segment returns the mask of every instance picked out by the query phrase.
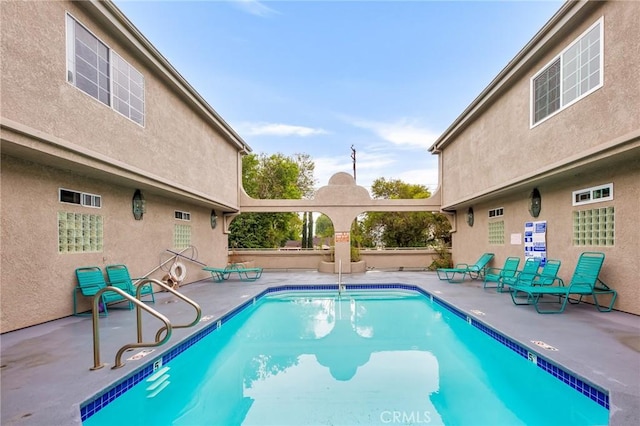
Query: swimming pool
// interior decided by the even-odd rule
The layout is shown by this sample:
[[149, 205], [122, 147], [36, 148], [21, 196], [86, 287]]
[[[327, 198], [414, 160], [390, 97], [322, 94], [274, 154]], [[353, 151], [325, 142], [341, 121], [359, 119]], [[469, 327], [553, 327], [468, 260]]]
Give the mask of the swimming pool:
[[[336, 291], [294, 292], [266, 291], [264, 296], [248, 303], [202, 333], [177, 351], [182, 354], [166, 354], [154, 375], [150, 366], [96, 400], [82, 405], [84, 425], [112, 424], [125, 413], [142, 424], [359, 424], [604, 424], [608, 423], [607, 395], [484, 326], [436, 298], [412, 290], [411, 286], [397, 285], [381, 290], [360, 291], [355, 285], [339, 298]], [[589, 398], [570, 388], [589, 394]], [[537, 363], [527, 361], [533, 355]], [[544, 372], [548, 368], [556, 377]]]

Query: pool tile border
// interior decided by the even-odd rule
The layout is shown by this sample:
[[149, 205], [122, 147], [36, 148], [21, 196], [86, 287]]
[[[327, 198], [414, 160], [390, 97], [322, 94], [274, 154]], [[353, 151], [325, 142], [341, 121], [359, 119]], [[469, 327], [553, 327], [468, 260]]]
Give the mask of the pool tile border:
[[[211, 333], [259, 299], [267, 294], [284, 291], [325, 290], [338, 290], [338, 284], [301, 284], [297, 285], [284, 285], [267, 288], [254, 297], [239, 305], [210, 324], [164, 353], [152, 360], [147, 364], [99, 394], [81, 404], [80, 409], [81, 418], [83, 422], [134, 386], [153, 374], [153, 363], [161, 358], [164, 365]], [[511, 339], [446, 302], [440, 298], [415, 285], [394, 283], [392, 284], [348, 284], [344, 287], [348, 290], [398, 289], [415, 291], [424, 295], [433, 302], [439, 305], [521, 356], [528, 360], [530, 352], [536, 355], [536, 365], [540, 368], [589, 398], [608, 410], [610, 409], [608, 392], [596, 387], [545, 358], [540, 354], [523, 346]]]

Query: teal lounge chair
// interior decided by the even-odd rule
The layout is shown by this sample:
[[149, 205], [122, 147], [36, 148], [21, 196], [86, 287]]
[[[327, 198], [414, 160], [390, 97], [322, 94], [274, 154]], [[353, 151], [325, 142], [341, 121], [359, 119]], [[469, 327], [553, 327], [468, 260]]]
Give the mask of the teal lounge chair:
[[203, 270], [210, 272], [214, 282], [221, 282], [224, 280], [228, 280], [232, 273], [237, 273], [240, 280], [246, 282], [250, 282], [255, 281], [261, 277], [263, 269], [258, 267], [252, 268], [247, 268], [243, 263], [233, 263], [224, 268], [204, 267]]
[[[144, 278], [131, 278], [127, 266], [122, 264], [117, 264], [115, 265], [108, 265], [105, 269], [108, 277], [109, 285], [120, 288], [129, 294], [135, 297], [137, 296], [137, 287], [132, 281], [138, 281]], [[145, 296], [150, 296], [151, 298], [150, 302], [155, 303], [155, 298], [152, 283], [145, 283], [142, 287], [140, 295], [140, 301]]]
[[213, 281], [216, 282], [221, 282], [229, 278], [229, 274], [227, 270], [224, 268], [204, 267], [203, 270], [204, 270], [211, 273]]
[[558, 285], [564, 286], [563, 280], [558, 276], [559, 270], [561, 266], [561, 261], [557, 260], [553, 260], [547, 259], [542, 270], [539, 274], [535, 276], [533, 280], [530, 285], [548, 286], [552, 285], [558, 281]]
[[[599, 274], [606, 256], [602, 252], [585, 252], [580, 255], [571, 280], [568, 286], [558, 285], [514, 285], [511, 293], [514, 304], [519, 305], [514, 296], [515, 292], [524, 292], [527, 296], [527, 304], [533, 304], [538, 313], [561, 313], [565, 310], [567, 303], [576, 304], [580, 303], [584, 296], [592, 296], [596, 307], [601, 312], [607, 312], [612, 310], [618, 293], [599, 279]], [[539, 305], [543, 295], [558, 296], [559, 309], [541, 309]], [[602, 306], [598, 298], [603, 295], [610, 297], [610, 302], [608, 306]], [[578, 297], [576, 301], [571, 296]]]
[[[514, 276], [506, 276], [501, 279], [498, 284], [498, 292], [504, 292], [505, 290], [505, 286], [510, 287], [518, 283], [522, 284], [527, 283], [532, 284], [534, 280], [538, 275], [538, 271], [542, 258], [528, 258], [525, 262], [523, 269], [519, 271], [518, 270]], [[510, 291], [510, 289], [506, 290], [506, 291]]]
[[521, 295], [518, 290], [513, 290], [513, 287], [518, 286], [550, 286], [556, 284], [560, 286], [564, 286], [564, 282], [558, 275], [561, 265], [561, 261], [555, 260], [547, 259], [542, 270], [538, 273], [533, 275], [534, 276], [528, 275], [519, 276], [517, 281], [513, 284], [509, 284], [512, 288], [514, 303], [518, 305], [525, 304], [529, 304], [529, 296], [526, 302], [516, 302], [514, 298], [519, 298], [522, 296], [527, 296], [526, 294]]
[[[75, 270], [77, 281], [77, 285], [74, 289], [73, 294], [73, 305], [74, 315], [78, 316], [85, 315], [91, 315], [91, 313], [79, 313], [77, 310], [77, 296], [78, 292], [86, 297], [93, 298], [102, 289], [107, 287], [102, 271], [99, 267], [82, 267]], [[107, 305], [110, 303], [127, 301], [128, 309], [133, 309], [133, 303], [127, 300], [121, 295], [115, 292], [105, 291], [101, 296], [101, 306], [104, 316], [108, 315]]]
[[438, 268], [437, 271], [438, 278], [441, 280], [446, 280], [450, 283], [458, 283], [463, 282], [466, 276], [468, 275], [473, 279], [483, 278], [484, 274], [489, 262], [493, 259], [494, 255], [493, 253], [484, 253], [475, 264], [470, 265], [465, 263], [459, 263], [453, 268]]
[[[484, 278], [483, 288], [496, 288], [500, 293], [502, 290], [502, 280], [515, 277], [517, 273], [517, 269], [521, 258], [515, 257], [508, 257], [505, 261], [503, 268], [489, 268], [486, 272]], [[495, 285], [489, 284], [491, 283], [495, 283]]]

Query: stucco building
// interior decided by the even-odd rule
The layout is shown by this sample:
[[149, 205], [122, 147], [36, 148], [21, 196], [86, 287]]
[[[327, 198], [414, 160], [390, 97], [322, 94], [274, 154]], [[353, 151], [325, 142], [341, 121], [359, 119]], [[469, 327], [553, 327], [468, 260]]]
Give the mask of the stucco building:
[[[453, 262], [473, 262], [484, 252], [495, 252], [494, 266], [501, 266], [508, 255], [523, 258], [525, 250], [545, 250], [546, 258], [562, 260], [561, 275], [569, 281], [580, 252], [601, 250], [606, 257], [601, 276], [603, 281], [618, 291], [616, 309], [640, 315], [640, 293], [637, 282], [640, 271], [640, 233], [636, 219], [640, 204], [640, 3], [611, 1], [567, 2], [435, 142], [429, 150], [439, 156], [442, 209], [453, 214]], [[540, 241], [528, 242], [525, 225], [540, 223]]]
[[[225, 265], [227, 260], [227, 238], [220, 226], [212, 227], [212, 219], [238, 211], [241, 158], [250, 148], [111, 2], [1, 2], [1, 185], [2, 212], [1, 331], [5, 332], [71, 315], [75, 267], [126, 263], [133, 276], [142, 276], [157, 267], [166, 249], [179, 250], [192, 245], [199, 249], [199, 261], [211, 265]], [[198, 267], [187, 263], [187, 282], [207, 277]], [[144, 213], [138, 221], [133, 213], [133, 198], [140, 191]], [[159, 270], [150, 276], [160, 278], [167, 272]]]
[[[386, 212], [399, 207], [364, 195], [359, 205], [337, 205], [335, 197], [323, 201], [321, 193], [313, 202], [248, 200], [241, 188], [241, 157], [251, 149], [110, 1], [1, 2], [0, 78], [1, 208], [1, 333], [71, 315], [75, 267], [124, 263], [136, 277], [155, 270], [168, 250], [198, 247], [198, 260], [211, 266], [227, 263], [226, 219], [241, 211], [284, 211], [304, 207], [301, 211], [324, 211], [344, 220], [335, 229], [347, 233], [353, 216], [373, 208]], [[443, 210], [452, 214], [454, 261], [474, 261], [483, 251], [495, 252], [497, 266], [508, 256], [524, 256], [526, 222], [544, 222], [546, 257], [563, 260], [562, 273], [567, 280], [582, 251], [603, 251], [607, 255], [601, 278], [620, 293], [615, 308], [640, 315], [639, 264], [640, 234], [634, 218], [640, 206], [640, 2], [567, 2], [432, 146], [431, 152], [440, 156], [440, 187], [433, 198], [413, 202], [404, 209]], [[199, 268], [188, 264], [187, 282], [208, 278]], [[531, 194], [542, 203], [536, 218], [530, 212]], [[335, 249], [348, 260], [348, 241]], [[159, 269], [150, 276], [160, 278], [166, 273]], [[465, 220], [473, 210], [473, 227]]]

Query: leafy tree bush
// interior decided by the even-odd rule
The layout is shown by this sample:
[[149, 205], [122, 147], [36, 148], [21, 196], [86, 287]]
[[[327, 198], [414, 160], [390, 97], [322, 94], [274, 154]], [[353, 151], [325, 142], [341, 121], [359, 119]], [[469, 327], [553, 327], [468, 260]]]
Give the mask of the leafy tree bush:
[[[314, 181], [313, 176], [314, 166], [313, 162], [307, 154], [296, 154], [291, 158], [279, 153], [268, 156], [264, 154], [259, 155], [250, 154], [243, 157], [243, 187], [249, 196], [260, 199], [299, 199], [312, 196]], [[302, 228], [302, 221], [296, 213], [244, 213], [235, 218], [230, 225], [229, 247], [236, 248], [276, 248], [281, 247], [289, 240], [297, 240], [301, 234]]]
[[[363, 221], [364, 235], [362, 239], [363, 245], [370, 247], [378, 246], [393, 247], [428, 247], [440, 244], [448, 244], [450, 240], [450, 223], [443, 214], [429, 212], [369, 212]], [[377, 178], [372, 185], [372, 197], [376, 199], [417, 199], [428, 198], [431, 194], [426, 186], [406, 183], [398, 179], [388, 180], [384, 178]]]

